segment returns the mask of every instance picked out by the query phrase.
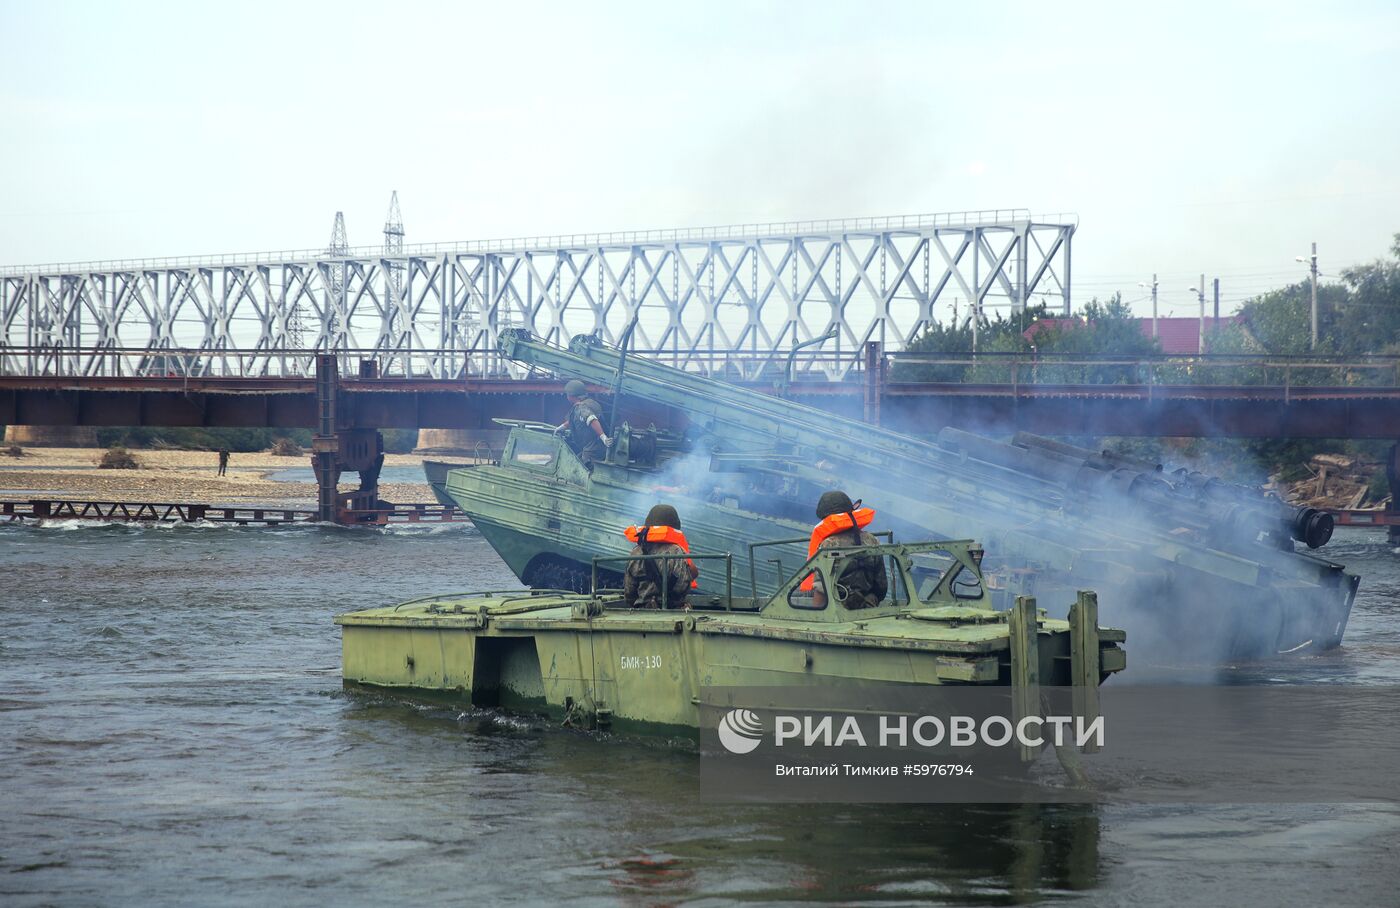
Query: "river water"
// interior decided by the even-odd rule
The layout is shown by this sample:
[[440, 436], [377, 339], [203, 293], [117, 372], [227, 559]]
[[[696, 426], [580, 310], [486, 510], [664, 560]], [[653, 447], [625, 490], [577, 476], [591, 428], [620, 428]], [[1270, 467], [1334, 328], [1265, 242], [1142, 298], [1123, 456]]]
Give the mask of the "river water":
[[[1064, 901], [1087, 905], [1392, 905], [1400, 903], [1400, 808], [1373, 805], [1171, 806], [809, 806], [708, 804], [698, 793], [698, 756], [687, 750], [575, 732], [477, 710], [421, 705], [341, 691], [336, 612], [436, 592], [517, 585], [471, 526], [369, 530], [318, 528], [130, 527], [71, 524], [53, 527], [0, 526], [0, 899], [4, 904], [360, 904], [500, 901], [613, 905], [862, 902], [996, 905]], [[1221, 671], [1236, 679], [1400, 684], [1400, 558], [1376, 531], [1342, 531], [1327, 551], [1364, 577], [1344, 649], [1334, 653]]]

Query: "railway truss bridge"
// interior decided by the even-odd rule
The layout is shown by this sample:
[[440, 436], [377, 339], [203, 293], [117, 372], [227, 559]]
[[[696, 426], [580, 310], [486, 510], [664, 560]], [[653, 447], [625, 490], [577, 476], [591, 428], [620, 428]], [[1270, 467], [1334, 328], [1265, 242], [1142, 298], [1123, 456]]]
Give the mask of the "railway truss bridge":
[[[560, 407], [557, 377], [536, 375], [498, 356], [494, 341], [504, 329], [522, 327], [555, 344], [583, 332], [678, 367], [782, 392], [797, 400], [919, 434], [951, 423], [991, 431], [1021, 429], [1052, 435], [1148, 435], [1397, 439], [1400, 435], [1400, 385], [1394, 360], [1340, 361], [1237, 357], [1166, 357], [1130, 361], [974, 354], [926, 358], [899, 352], [933, 322], [965, 321], [972, 311], [1047, 302], [1068, 312], [1071, 296], [1071, 251], [1077, 218], [1012, 209], [987, 211], [402, 246], [389, 254], [377, 247], [0, 267], [0, 423], [19, 425], [308, 427], [317, 430], [321, 516], [334, 512], [339, 471], [358, 470], [372, 507], [380, 428], [488, 429], [494, 417], [558, 420]], [[677, 417], [641, 406], [642, 414], [663, 426]]]

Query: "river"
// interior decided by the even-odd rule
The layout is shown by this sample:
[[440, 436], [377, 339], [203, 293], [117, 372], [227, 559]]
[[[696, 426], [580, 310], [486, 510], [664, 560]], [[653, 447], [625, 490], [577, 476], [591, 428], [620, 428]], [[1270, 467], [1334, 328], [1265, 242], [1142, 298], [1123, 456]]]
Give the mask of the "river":
[[[475, 530], [466, 525], [365, 530], [323, 528], [136, 527], [70, 524], [50, 527], [0, 526], [0, 899], [7, 905], [343, 904], [571, 901], [579, 905], [724, 904], [734, 902], [998, 905], [1069, 901], [1085, 905], [1394, 905], [1400, 888], [1400, 807], [1372, 805], [1172, 806], [808, 806], [714, 804], [699, 797], [695, 753], [658, 744], [623, 741], [467, 708], [422, 705], [341, 691], [337, 612], [433, 592], [517, 585]], [[1400, 558], [1377, 531], [1342, 530], [1326, 551], [1363, 576], [1345, 647], [1333, 653], [1221, 670], [1245, 681], [1302, 680], [1387, 685], [1400, 683]]]

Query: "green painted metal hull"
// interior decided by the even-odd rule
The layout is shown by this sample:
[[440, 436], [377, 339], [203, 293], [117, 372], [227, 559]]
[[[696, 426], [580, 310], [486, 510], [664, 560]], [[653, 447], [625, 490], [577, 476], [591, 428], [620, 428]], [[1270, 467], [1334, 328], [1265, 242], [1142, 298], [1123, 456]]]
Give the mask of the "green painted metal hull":
[[[604, 600], [602, 614], [588, 614], [589, 596], [517, 593], [447, 596], [338, 616], [343, 636], [343, 670], [345, 683], [456, 697], [480, 705], [596, 722], [617, 730], [667, 734], [696, 730], [705, 690], [780, 686], [863, 688], [916, 684], [1011, 685], [1013, 659], [1007, 621], [991, 612], [987, 623], [940, 622], [889, 610], [856, 621], [850, 613], [820, 624], [754, 612], [669, 612], [620, 609], [618, 600]], [[1030, 657], [1039, 685], [1074, 684], [1070, 624], [1040, 617]], [[1088, 675], [1094, 683], [1125, 666], [1121, 631], [1094, 629]]]
[[425, 460], [423, 466], [426, 480], [436, 500], [441, 504], [447, 507], [455, 507], [456, 503], [446, 491], [446, 482], [449, 471], [467, 465], [448, 462]]
[[[561, 443], [554, 468], [533, 470], [519, 463], [474, 465], [450, 471], [443, 491], [471, 520], [521, 581], [538, 588], [588, 589], [594, 557], [623, 558], [633, 547], [621, 532], [625, 527], [640, 523], [650, 505], [663, 500], [676, 505], [694, 553], [733, 553], [732, 586], [736, 595], [771, 595], [781, 578], [806, 560], [805, 542], [764, 548], [751, 574], [746, 543], [807, 537], [811, 526], [685, 495], [671, 489], [657, 489], [654, 475], [600, 464], [590, 474]], [[720, 596], [726, 593], [726, 571], [717, 561], [702, 565], [699, 586], [701, 595]], [[603, 581], [616, 580], [624, 565], [616, 561], [599, 565]]]

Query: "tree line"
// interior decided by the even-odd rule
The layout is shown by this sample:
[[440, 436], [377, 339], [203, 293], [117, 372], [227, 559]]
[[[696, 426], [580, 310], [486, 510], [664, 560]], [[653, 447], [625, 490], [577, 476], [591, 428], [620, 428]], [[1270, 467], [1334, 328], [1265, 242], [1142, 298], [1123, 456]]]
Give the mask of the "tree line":
[[[1280, 368], [1170, 364], [1154, 364], [1150, 377], [1138, 366], [1093, 363], [1064, 365], [1062, 359], [1105, 357], [1131, 359], [1161, 354], [1160, 342], [1142, 330], [1140, 319], [1118, 293], [1106, 300], [1092, 299], [1067, 319], [1039, 303], [1014, 314], [981, 314], [975, 347], [979, 354], [1018, 354], [1022, 362], [1014, 367], [996, 355], [970, 362], [974, 344], [971, 318], [931, 325], [905, 348], [908, 353], [925, 355], [926, 360], [945, 355], [958, 362], [895, 361], [891, 377], [896, 380], [944, 382], [1011, 381], [1083, 383], [1179, 383], [1264, 384], [1285, 382]], [[1306, 280], [1251, 298], [1240, 309], [1237, 320], [1206, 329], [1206, 353], [1285, 357], [1311, 354], [1355, 360], [1351, 368], [1290, 368], [1288, 380], [1296, 384], [1395, 384], [1395, 371], [1365, 366], [1368, 355], [1400, 355], [1400, 234], [1395, 234], [1390, 257], [1343, 269], [1338, 281], [1319, 285], [1319, 343], [1311, 350], [1311, 284]], [[1035, 361], [1029, 370], [1024, 361]]]
[[[957, 360], [943, 363], [896, 359], [891, 371], [892, 380], [943, 382], [1024, 382], [1118, 384], [1145, 382], [1195, 384], [1395, 385], [1400, 379], [1392, 363], [1367, 361], [1367, 356], [1400, 356], [1400, 234], [1394, 235], [1389, 257], [1344, 269], [1336, 281], [1318, 285], [1319, 343], [1311, 350], [1311, 284], [1306, 280], [1253, 297], [1240, 308], [1238, 320], [1207, 330], [1204, 349], [1211, 354], [1288, 357], [1312, 354], [1342, 359], [1344, 365], [1326, 367], [1204, 364], [1187, 360], [1162, 362], [1149, 366], [1093, 362], [1093, 356], [1129, 360], [1161, 354], [1160, 343], [1142, 330], [1141, 322], [1119, 293], [1104, 301], [1093, 299], [1067, 319], [1041, 305], [1027, 307], [1022, 313], [983, 315], [977, 334], [977, 353], [1020, 354], [1017, 367], [996, 356], [972, 358], [971, 320], [934, 324], [905, 348], [911, 353]], [[1239, 481], [1262, 482], [1272, 472], [1284, 481], [1307, 477], [1306, 462], [1316, 453], [1343, 451], [1374, 461], [1383, 455], [1387, 442], [1146, 438], [1138, 439], [1077, 439], [1080, 443], [1177, 463], [1191, 463]], [[1059, 360], [1079, 357], [1090, 361], [1067, 365]], [[1045, 319], [1028, 338], [1026, 329]]]

